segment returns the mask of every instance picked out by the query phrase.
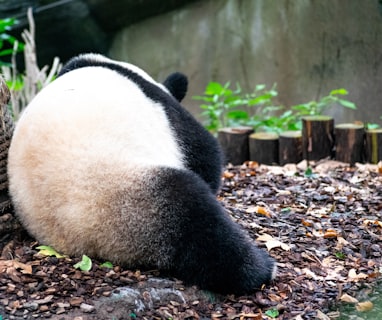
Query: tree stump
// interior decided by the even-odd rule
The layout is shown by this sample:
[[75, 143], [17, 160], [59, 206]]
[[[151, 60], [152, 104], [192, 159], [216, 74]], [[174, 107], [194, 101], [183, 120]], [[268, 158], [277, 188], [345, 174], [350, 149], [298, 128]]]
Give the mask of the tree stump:
[[363, 151], [365, 130], [362, 124], [345, 123], [343, 124], [339, 124], [335, 126], [335, 160], [343, 162], [348, 163], [352, 166], [357, 162], [363, 162]]
[[223, 150], [225, 157], [226, 163], [230, 163], [234, 165], [239, 165], [243, 163], [249, 159], [249, 148], [248, 143], [249, 135], [254, 132], [253, 127], [235, 127], [233, 128], [223, 128], [218, 131], [218, 140]]
[[278, 164], [279, 160], [279, 137], [277, 133], [267, 132], [257, 132], [259, 133], [254, 133], [249, 136], [249, 151], [250, 153], [249, 160], [258, 162], [258, 163], [270, 165], [273, 164]]
[[307, 116], [302, 118], [302, 145], [303, 159], [306, 159], [307, 161], [324, 159], [328, 157], [332, 159], [332, 155], [334, 146], [334, 119], [328, 116], [316, 115], [318, 116]]
[[380, 161], [382, 160], [382, 129], [380, 128], [378, 129], [374, 129], [366, 130], [366, 142], [365, 151], [366, 162], [376, 164]]
[[301, 131], [286, 131], [279, 134], [279, 161], [280, 165], [284, 165], [288, 163], [299, 163], [302, 159], [302, 135]]

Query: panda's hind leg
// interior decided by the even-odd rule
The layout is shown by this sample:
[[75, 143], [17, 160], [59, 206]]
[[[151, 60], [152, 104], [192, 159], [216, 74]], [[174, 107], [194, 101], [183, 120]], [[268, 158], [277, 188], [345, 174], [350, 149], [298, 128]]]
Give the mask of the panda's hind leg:
[[189, 171], [166, 168], [158, 172], [152, 184], [154, 194], [159, 195], [157, 201], [162, 217], [162, 221], [164, 228], [163, 232], [168, 232], [172, 239], [172, 263], [171, 270], [173, 275], [189, 284], [196, 284], [202, 288], [222, 293], [233, 293], [240, 294], [250, 292], [260, 288], [264, 284], [269, 282], [275, 274], [275, 261], [264, 251], [258, 248], [231, 219], [218, 202], [208, 186], [200, 177]]

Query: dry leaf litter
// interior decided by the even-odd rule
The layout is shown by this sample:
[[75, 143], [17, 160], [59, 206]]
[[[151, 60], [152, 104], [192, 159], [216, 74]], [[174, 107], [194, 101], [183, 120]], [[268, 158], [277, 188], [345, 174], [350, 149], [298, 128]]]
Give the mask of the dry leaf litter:
[[[72, 266], [81, 259], [49, 257], [40, 254], [36, 248], [38, 244], [21, 233], [13, 236], [8, 235], [0, 239], [2, 254], [0, 261], [0, 319], [74, 319], [79, 320], [102, 319], [273, 319], [341, 319], [341, 305], [349, 305], [357, 314], [353, 319], [364, 319], [362, 315], [377, 309], [373, 301], [379, 297], [372, 293], [381, 288], [382, 242], [382, 178], [381, 167], [374, 165], [357, 165], [353, 167], [333, 161], [322, 161], [312, 165], [312, 172], [307, 174], [307, 162], [282, 167], [272, 166], [260, 166], [254, 162], [248, 162], [240, 166], [227, 166], [222, 177], [222, 188], [218, 197], [234, 221], [240, 224], [259, 245], [269, 252], [278, 261], [278, 275], [272, 284], [253, 294], [244, 296], [222, 296], [185, 286], [179, 281], [169, 278], [155, 270], [129, 270], [116, 266], [112, 268], [102, 267], [102, 261], [93, 260], [93, 268], [86, 272], [78, 270]], [[5, 212], [0, 218], [4, 221], [13, 217]]]

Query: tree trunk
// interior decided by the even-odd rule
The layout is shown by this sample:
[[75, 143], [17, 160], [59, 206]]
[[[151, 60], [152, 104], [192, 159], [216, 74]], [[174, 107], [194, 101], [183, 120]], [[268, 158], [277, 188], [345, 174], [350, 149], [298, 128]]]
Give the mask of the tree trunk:
[[371, 129], [366, 131], [366, 162], [376, 164], [380, 161], [382, 160], [382, 129]]
[[328, 157], [332, 159], [332, 155], [334, 146], [334, 121], [332, 117], [317, 115], [319, 116], [311, 116], [303, 117], [302, 120], [303, 129], [302, 130], [302, 145], [303, 159], [309, 160], [318, 160], [323, 159]]
[[[21, 230], [19, 222], [12, 214], [10, 198], [8, 194], [7, 164], [7, 159], [10, 142], [13, 133], [14, 125], [11, 115], [8, 109], [8, 104], [10, 97], [10, 93], [8, 88], [0, 75], [0, 240], [6, 241], [14, 231]], [[2, 250], [3, 241], [0, 241], [0, 250]]]
[[10, 93], [8, 88], [2, 78], [0, 76], [0, 212], [2, 212], [10, 207], [10, 199], [8, 195], [7, 165], [7, 161], [8, 151], [10, 143], [14, 128], [14, 123], [8, 108], [8, 103], [10, 99]]
[[254, 132], [253, 127], [236, 127], [234, 128], [223, 128], [218, 131], [218, 140], [223, 150], [225, 157], [226, 163], [230, 163], [234, 165], [239, 165], [243, 163], [249, 159], [249, 148], [248, 144], [249, 135]]
[[302, 159], [302, 135], [301, 131], [286, 131], [281, 133], [280, 132], [279, 141], [279, 161], [280, 165], [284, 165], [288, 163], [299, 163]]
[[269, 132], [260, 132], [258, 133], [254, 133], [249, 136], [249, 145], [250, 155], [249, 160], [258, 162], [258, 163], [270, 165], [273, 164], [277, 164], [279, 161], [279, 138], [278, 134]]
[[345, 124], [339, 124], [335, 126], [335, 149], [336, 153], [335, 158], [338, 161], [344, 162], [353, 165], [357, 162], [363, 162], [363, 157], [364, 137], [365, 133], [364, 126], [361, 124], [343, 123]]

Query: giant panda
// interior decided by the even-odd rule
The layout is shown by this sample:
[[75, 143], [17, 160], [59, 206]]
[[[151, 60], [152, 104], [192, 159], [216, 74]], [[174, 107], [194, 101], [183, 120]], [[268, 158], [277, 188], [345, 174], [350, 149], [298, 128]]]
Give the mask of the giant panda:
[[222, 294], [242, 294], [252, 292], [271, 280], [275, 273], [275, 262], [266, 252], [257, 247], [231, 219], [216, 198], [221, 178], [222, 154], [217, 142], [180, 104], [187, 91], [187, 78], [178, 72], [170, 75], [163, 84], [158, 83], [142, 70], [131, 64], [112, 60], [99, 54], [84, 54], [73, 58], [62, 68], [59, 77], [41, 91], [26, 108], [18, 122], [10, 146], [8, 162], [9, 189], [16, 213], [28, 232], [42, 244], [50, 245], [60, 252], [74, 256], [86, 255], [132, 268], [156, 268], [189, 284]]

